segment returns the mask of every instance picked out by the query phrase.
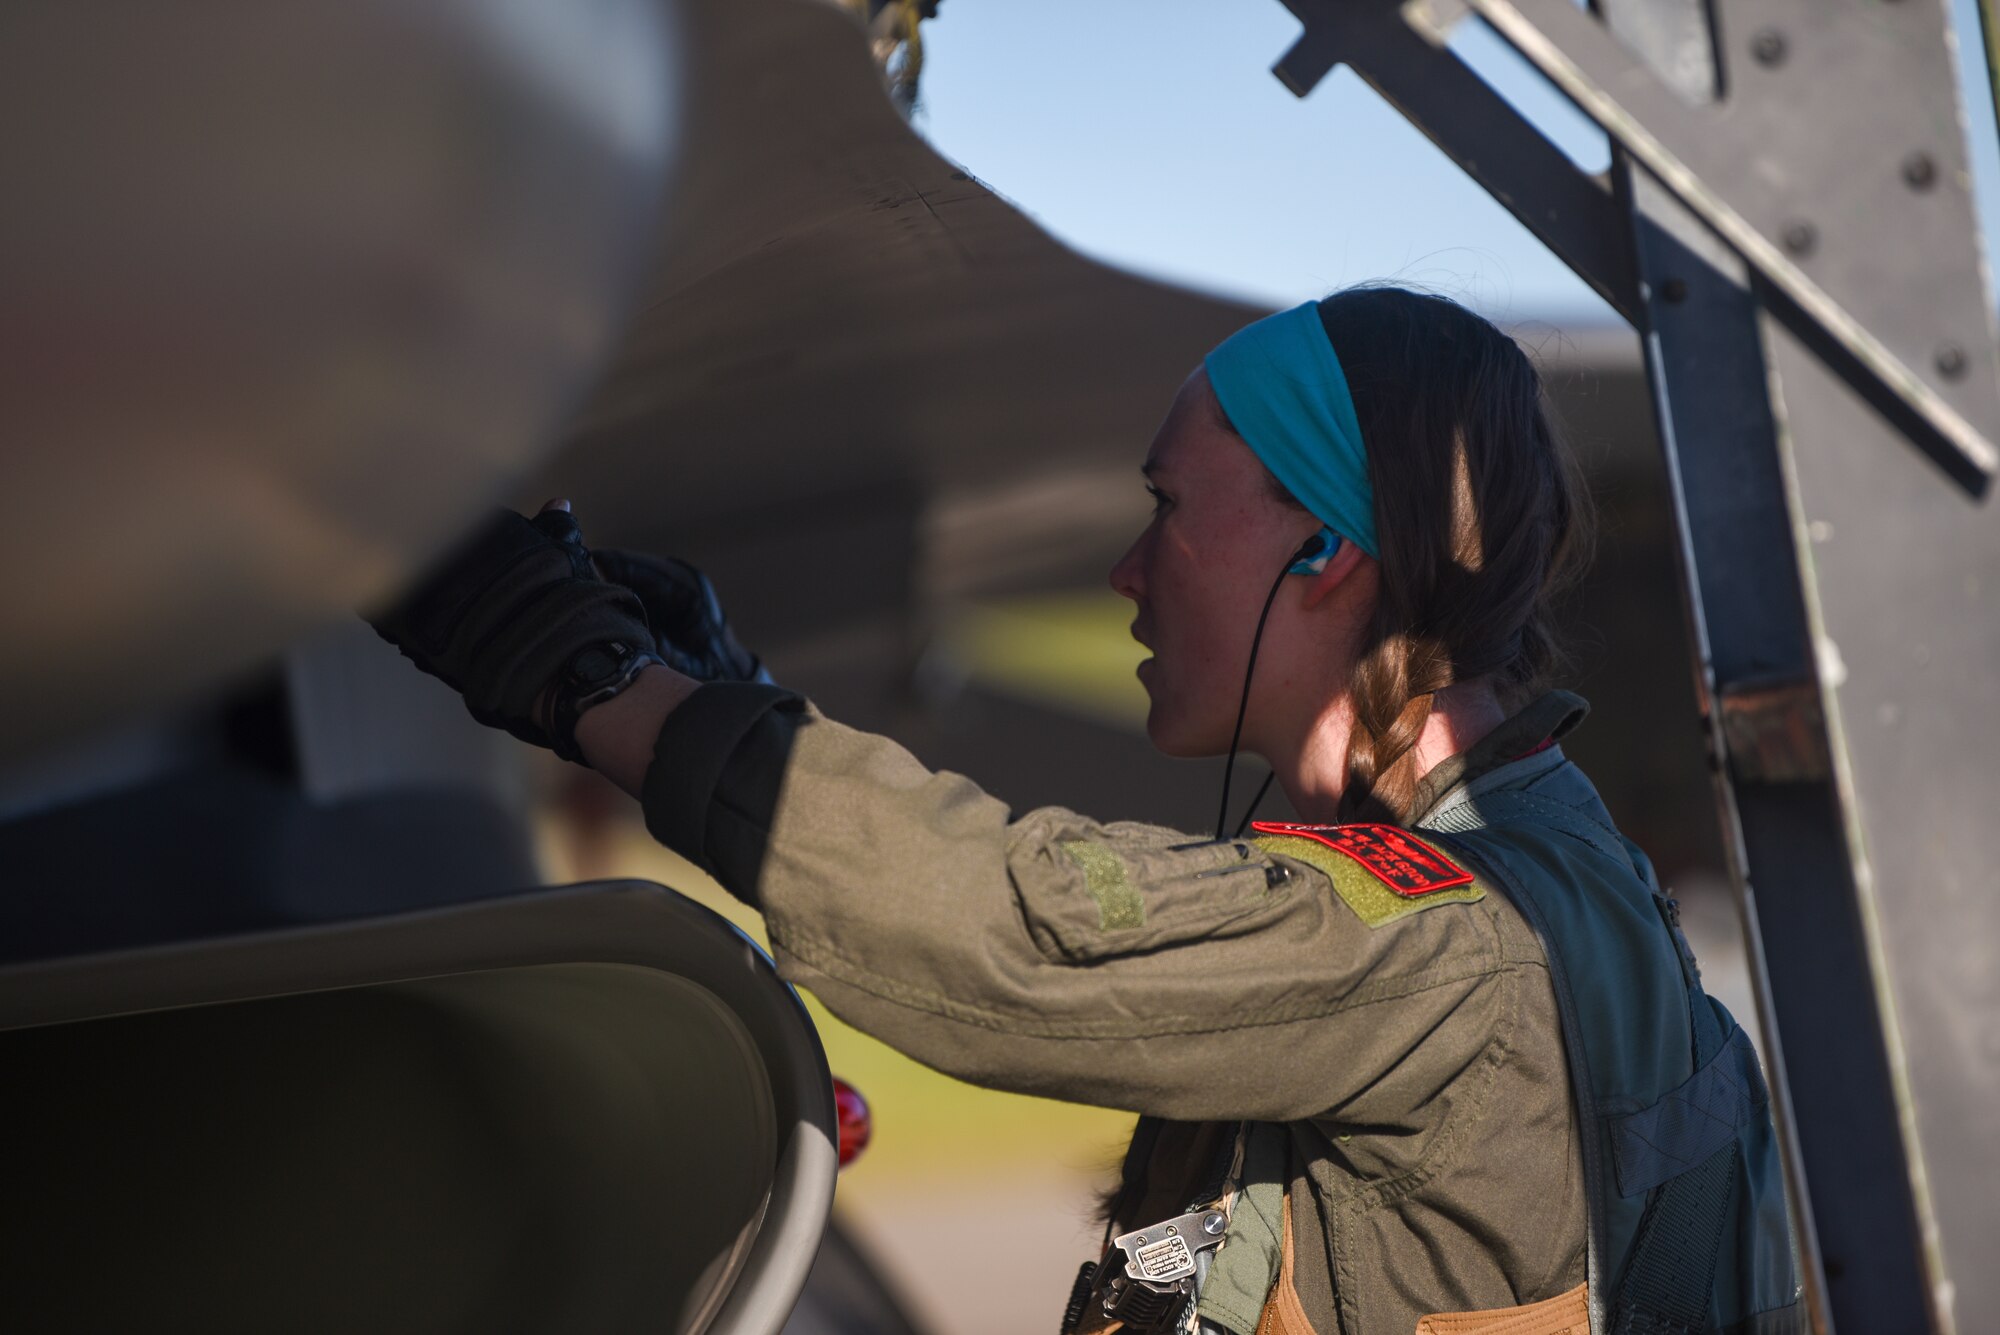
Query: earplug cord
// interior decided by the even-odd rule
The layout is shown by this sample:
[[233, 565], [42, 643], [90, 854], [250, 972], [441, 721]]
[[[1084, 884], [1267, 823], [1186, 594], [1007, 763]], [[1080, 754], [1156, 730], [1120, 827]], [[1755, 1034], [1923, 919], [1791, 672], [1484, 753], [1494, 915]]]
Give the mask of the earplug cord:
[[1269, 613], [1284, 579], [1298, 562], [1315, 556], [1323, 540], [1316, 534], [1288, 559], [1271, 586], [1261, 610], [1252, 644], [1227, 759], [1216, 826], [1215, 840], [1240, 836], [1271, 785], [1276, 773], [1269, 774], [1232, 834], [1225, 834], [1233, 769], [1240, 743], [1255, 666]]
[[1232, 838], [1240, 838], [1251, 820], [1275, 779], [1275, 771], [1267, 772], [1266, 777], [1232, 833]]

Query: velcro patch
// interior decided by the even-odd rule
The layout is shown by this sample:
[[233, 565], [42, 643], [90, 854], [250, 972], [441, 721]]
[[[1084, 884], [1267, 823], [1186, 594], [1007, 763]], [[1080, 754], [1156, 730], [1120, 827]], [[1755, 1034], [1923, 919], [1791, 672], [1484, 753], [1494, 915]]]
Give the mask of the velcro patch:
[[1413, 898], [1472, 883], [1474, 876], [1437, 850], [1402, 828], [1378, 824], [1314, 825], [1260, 821], [1252, 824], [1259, 833], [1300, 837], [1316, 841], [1351, 858], [1397, 895]]
[[1097, 903], [1099, 911], [1099, 926], [1103, 931], [1142, 927], [1146, 921], [1145, 902], [1131, 882], [1124, 863], [1113, 850], [1101, 843], [1087, 840], [1068, 840], [1059, 845], [1067, 856], [1085, 872], [1086, 887]]

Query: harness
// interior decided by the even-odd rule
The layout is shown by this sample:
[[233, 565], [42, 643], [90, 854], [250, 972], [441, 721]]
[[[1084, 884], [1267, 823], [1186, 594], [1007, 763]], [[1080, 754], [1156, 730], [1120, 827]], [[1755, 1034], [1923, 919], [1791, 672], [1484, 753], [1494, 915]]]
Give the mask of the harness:
[[[1673, 900], [1662, 892], [1648, 860], [1611, 827], [1578, 805], [1516, 788], [1460, 797], [1425, 818], [1423, 827], [1472, 859], [1500, 885], [1543, 942], [1562, 1023], [1579, 1125], [1590, 1220], [1587, 1272], [1591, 1330], [1598, 1335], [1697, 1335], [1718, 1329], [1716, 1284], [1723, 1243], [1735, 1224], [1740, 1236], [1745, 1190], [1782, 1191], [1768, 1114], [1768, 1093], [1753, 1045], [1725, 1008], [1705, 994]], [[1602, 1099], [1591, 1069], [1610, 1045], [1629, 1040], [1593, 998], [1579, 997], [1571, 963], [1587, 958], [1601, 970], [1628, 962], [1598, 960], [1575, 917], [1544, 901], [1535, 876], [1516, 864], [1501, 841], [1478, 838], [1482, 830], [1551, 829], [1586, 846], [1641, 881], [1674, 950], [1687, 1005], [1692, 1075], [1642, 1109], [1627, 1111]], [[1790, 1291], [1762, 1310], [1755, 1290], [1771, 1288], [1767, 1276], [1753, 1276], [1722, 1310], [1748, 1298], [1750, 1315], [1725, 1327], [1770, 1332], [1806, 1330], [1788, 1229], [1781, 1212], [1782, 1236], [1748, 1239], [1761, 1252], [1781, 1251]], [[1769, 1208], [1751, 1218], [1750, 1229], [1770, 1233]]]
[[1101, 1260], [1084, 1263], [1076, 1277], [1060, 1328], [1061, 1335], [1116, 1329], [1138, 1335], [1164, 1335], [1193, 1327], [1194, 1301], [1224, 1237], [1241, 1171], [1247, 1123], [1171, 1124], [1145, 1116], [1138, 1124], [1122, 1170], [1121, 1195], [1141, 1189], [1149, 1177], [1164, 1129], [1172, 1126], [1178, 1135], [1191, 1135], [1206, 1167], [1202, 1177], [1179, 1198], [1180, 1212], [1108, 1240]]
[[[1587, 779], [1566, 762], [1527, 788], [1458, 792], [1419, 823], [1423, 834], [1478, 868], [1514, 904], [1542, 943], [1560, 1018], [1577, 1124], [1588, 1220], [1585, 1292], [1549, 1301], [1587, 1303], [1591, 1335], [1803, 1335], [1808, 1330], [1766, 1087], [1753, 1045], [1725, 1008], [1705, 994], [1673, 900], [1662, 891], [1647, 858], [1613, 829]], [[1231, 1215], [1239, 1171], [1223, 1172], [1230, 1141], [1246, 1143], [1235, 1126], [1215, 1126], [1223, 1142], [1209, 1142], [1183, 1162], [1213, 1165], [1190, 1195], [1146, 1202], [1157, 1213], [1184, 1212], [1109, 1241], [1104, 1262], [1084, 1266], [1065, 1316], [1064, 1335], [1119, 1328], [1140, 1335], [1190, 1330], [1196, 1323], [1194, 1299], [1208, 1273], [1214, 1213]], [[1163, 1125], [1144, 1117], [1126, 1160], [1125, 1192], [1147, 1178]], [[1651, 1037], [1679, 995], [1686, 1015], [1686, 1055]], [[1295, 1322], [1270, 1320], [1273, 1291], [1258, 1329], [1284, 1330]], [[1529, 1309], [1466, 1316], [1518, 1317]], [[1149, 1257], [1163, 1263], [1149, 1283]]]

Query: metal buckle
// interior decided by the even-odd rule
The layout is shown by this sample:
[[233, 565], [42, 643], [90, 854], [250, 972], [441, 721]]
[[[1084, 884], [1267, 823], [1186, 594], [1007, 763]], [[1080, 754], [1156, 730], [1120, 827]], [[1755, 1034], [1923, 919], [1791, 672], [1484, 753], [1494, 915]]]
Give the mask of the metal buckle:
[[1197, 1274], [1196, 1253], [1220, 1245], [1227, 1227], [1227, 1217], [1222, 1211], [1211, 1208], [1186, 1213], [1117, 1237], [1113, 1244], [1126, 1255], [1125, 1272], [1131, 1279], [1163, 1289]]
[[1124, 1273], [1111, 1276], [1104, 1290], [1102, 1310], [1135, 1335], [1151, 1335], [1180, 1328], [1195, 1298], [1202, 1255], [1220, 1244], [1227, 1229], [1227, 1216], [1220, 1209], [1206, 1208], [1173, 1217], [1114, 1238], [1113, 1244], [1125, 1257]]

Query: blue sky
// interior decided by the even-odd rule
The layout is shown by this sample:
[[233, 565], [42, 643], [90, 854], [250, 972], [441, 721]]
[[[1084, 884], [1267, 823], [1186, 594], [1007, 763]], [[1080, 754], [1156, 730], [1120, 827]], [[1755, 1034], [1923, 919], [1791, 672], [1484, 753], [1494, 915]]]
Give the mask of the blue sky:
[[[1025, 5], [1012, 0], [948, 0], [925, 29], [926, 61], [917, 127], [939, 148], [1079, 250], [1137, 271], [1278, 306], [1313, 298], [1347, 282], [1383, 277], [1428, 284], [1506, 322], [1615, 323], [1617, 317], [1507, 213], [1349, 71], [1341, 69], [1300, 102], [1268, 70], [1299, 34], [1299, 24], [1276, 0], [1227, 4], [1156, 0], [1073, 0], [1063, 5]], [[1609, 158], [1602, 135], [1479, 23], [1462, 23], [1453, 46], [1582, 165], [1596, 170]], [[1975, 175], [1986, 216], [2000, 216], [2000, 161], [1989, 102], [1974, 109]], [[1953, 0], [1977, 61], [1976, 0]]]

